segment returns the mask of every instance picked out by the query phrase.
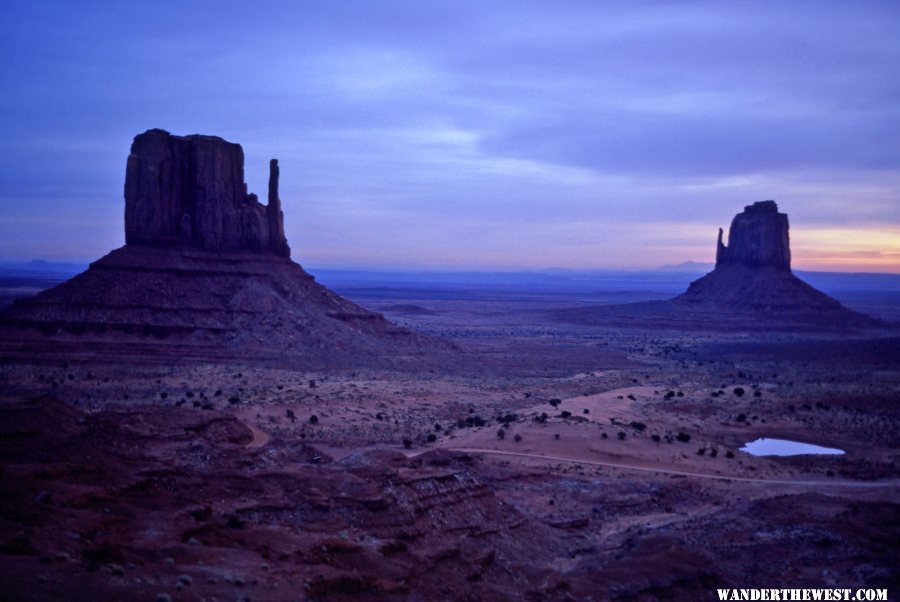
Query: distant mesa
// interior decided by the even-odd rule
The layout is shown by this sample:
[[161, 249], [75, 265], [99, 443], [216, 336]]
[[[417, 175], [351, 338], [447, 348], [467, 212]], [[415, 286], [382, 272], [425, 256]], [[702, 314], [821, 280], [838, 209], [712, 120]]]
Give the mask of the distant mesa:
[[391, 362], [392, 358], [419, 348], [438, 346], [437, 342], [390, 323], [382, 315], [363, 309], [320, 285], [293, 260], [284, 232], [277, 160], [271, 160], [267, 205], [261, 204], [244, 182], [244, 155], [241, 146], [210, 135], [177, 136], [155, 128], [135, 137], [127, 162], [125, 182], [125, 245], [91, 264], [88, 270], [52, 289], [16, 302], [1, 315], [0, 356], [113, 358], [121, 360], [154, 358], [295, 361], [307, 366], [333, 366]]

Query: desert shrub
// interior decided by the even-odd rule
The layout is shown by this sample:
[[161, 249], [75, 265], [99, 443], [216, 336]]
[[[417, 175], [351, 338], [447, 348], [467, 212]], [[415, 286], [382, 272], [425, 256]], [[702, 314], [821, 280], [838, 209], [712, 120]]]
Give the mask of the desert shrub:
[[741, 422], [745, 422], [747, 417], [746, 416], [744, 413], [739, 413], [736, 417], [736, 421]]
[[310, 388], [316, 388], [316, 381], [312, 379], [308, 382], [309, 389]]
[[544, 423], [547, 421], [548, 417], [547, 413], [543, 412], [538, 416], [535, 416], [533, 420], [540, 423]]
[[735, 387], [733, 390], [734, 395], [740, 397], [744, 395], [745, 391], [742, 387]]
[[646, 428], [646, 424], [638, 421], [631, 421], [630, 426], [636, 430], [640, 431], [644, 431]]
[[411, 448], [413, 442], [410, 438], [406, 437], [402, 441], [404, 448], [409, 449]]
[[730, 450], [728, 450], [725, 455], [725, 457], [731, 459], [735, 457], [735, 454]]
[[588, 408], [584, 408], [583, 410], [583, 414], [589, 414], [590, 412]]
[[295, 414], [292, 409], [287, 409], [286, 412], [286, 417], [288, 417], [292, 422], [296, 420], [296, 418]]
[[558, 407], [561, 403], [561, 399], [555, 398], [549, 400], [550, 405], [554, 407], [554, 408]]
[[239, 529], [243, 528], [243, 521], [237, 516], [232, 514], [227, 517], [226, 522], [226, 527], [232, 529]]
[[478, 427], [484, 426], [488, 423], [484, 419], [477, 415], [471, 415], [464, 419], [459, 419], [457, 422], [457, 428]]
[[433, 443], [437, 440], [437, 436], [433, 433], [429, 433], [426, 438], [426, 439], [429, 443]]
[[499, 423], [509, 426], [508, 425], [514, 422], [518, 419], [518, 415], [514, 413], [506, 413], [508, 414], [497, 416], [496, 419]]
[[651, 439], [655, 442], [658, 443], [662, 440], [661, 439], [660, 435], [656, 434], [652, 434], [654, 435], [651, 435]]
[[317, 415], [311, 415], [309, 418], [309, 423], [314, 425], [318, 423], [319, 421], [319, 419]]
[[514, 441], [516, 442], [520, 442], [522, 439], [521, 435], [517, 433], [517, 434], [514, 435]]
[[632, 400], [636, 400], [636, 397], [632, 394], [628, 394], [627, 397], [628, 399]]
[[697, 455], [705, 455], [706, 451], [707, 450], [703, 447], [702, 447], [697, 450]]
[[603, 439], [607, 439], [608, 437], [607, 433], [603, 432], [605, 433], [601, 433], [601, 438]]
[[676, 437], [676, 438], [679, 442], [686, 443], [690, 441], [692, 437], [688, 434], [683, 432], [679, 432]]
[[560, 417], [564, 418], [565, 419], [570, 418], [572, 415], [573, 414], [569, 411], [565, 410], [560, 413]]
[[617, 434], [617, 436], [620, 440], [624, 440], [626, 438], [627, 434], [623, 431], [619, 431]]
[[664, 396], [665, 399], [670, 399], [674, 397], [675, 397], [675, 392], [668, 390]]
[[234, 405], [235, 405], [240, 403], [240, 399], [238, 396], [234, 395], [230, 397], [229, 396], [228, 403]]
[[498, 430], [496, 434], [498, 439], [502, 440], [505, 439], [506, 431], [502, 428]]

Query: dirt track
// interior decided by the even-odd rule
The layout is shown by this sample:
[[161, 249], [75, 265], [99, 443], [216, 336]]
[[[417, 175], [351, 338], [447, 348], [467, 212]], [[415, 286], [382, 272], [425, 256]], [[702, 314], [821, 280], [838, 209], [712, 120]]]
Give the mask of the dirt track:
[[895, 479], [874, 481], [834, 480], [805, 480], [771, 479], [717, 475], [661, 468], [653, 468], [629, 464], [587, 460], [568, 458], [559, 456], [474, 448], [449, 448], [448, 451], [476, 454], [508, 456], [542, 460], [548, 460], [586, 465], [599, 466], [653, 473], [658, 473], [718, 480], [747, 482], [778, 485], [799, 486], [830, 487], [834, 488], [845, 487], [863, 488], [868, 487], [900, 487], [900, 481]]

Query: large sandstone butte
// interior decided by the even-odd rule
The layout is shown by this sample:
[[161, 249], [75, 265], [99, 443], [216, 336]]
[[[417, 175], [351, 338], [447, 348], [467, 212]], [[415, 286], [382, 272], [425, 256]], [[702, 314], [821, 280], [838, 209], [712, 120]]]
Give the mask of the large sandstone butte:
[[259, 359], [316, 366], [386, 365], [435, 343], [358, 306], [323, 287], [290, 258], [278, 191], [279, 165], [272, 159], [267, 204], [262, 206], [244, 183], [244, 159], [242, 147], [214, 136], [175, 136], [155, 128], [135, 137], [127, 163], [125, 189], [125, 245], [91, 264], [87, 271], [58, 286], [13, 304], [2, 316], [0, 356], [46, 358], [113, 358], [122, 360]]
[[672, 301], [675, 305], [705, 313], [710, 321], [736, 316], [779, 322], [815, 324], [828, 324], [835, 327], [862, 327], [876, 325], [878, 321], [844, 307], [839, 302], [802, 281], [791, 270], [788, 216], [779, 212], [775, 201], [767, 200], [748, 205], [732, 220], [728, 236], [728, 245], [723, 244], [721, 228], [718, 236], [715, 269], [691, 284], [687, 291]]

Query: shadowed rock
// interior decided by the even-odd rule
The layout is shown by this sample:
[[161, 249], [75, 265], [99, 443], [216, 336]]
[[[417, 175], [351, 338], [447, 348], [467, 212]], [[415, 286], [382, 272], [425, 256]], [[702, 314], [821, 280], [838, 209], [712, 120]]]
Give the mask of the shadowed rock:
[[433, 349], [444, 345], [388, 322], [382, 315], [357, 306], [319, 284], [290, 258], [278, 189], [279, 171], [277, 160], [271, 160], [267, 206], [245, 189], [242, 146], [209, 135], [175, 136], [157, 128], [136, 136], [127, 161], [125, 192], [125, 245], [93, 263], [86, 272], [38, 295], [17, 301], [0, 316], [0, 357], [105, 357], [121, 361], [145, 361], [149, 358], [267, 360], [327, 367], [366, 364], [389, 365], [403, 355], [400, 350]]
[[283, 220], [278, 192], [278, 160], [271, 160], [268, 207], [259, 203], [255, 194], [248, 194], [244, 176], [244, 158], [241, 146], [213, 136], [174, 136], [163, 130], [153, 129], [135, 137], [127, 163], [125, 187], [125, 244], [161, 247], [183, 246], [213, 251], [239, 251], [270, 252], [282, 257], [290, 257], [290, 250], [284, 237]]
[[799, 279], [791, 271], [791, 256], [789, 242], [789, 225], [787, 215], [779, 212], [776, 202], [768, 200], [749, 205], [733, 219], [730, 227], [727, 246], [723, 245], [721, 228], [717, 242], [716, 265], [713, 271], [692, 283], [687, 291], [673, 300], [676, 305], [691, 307], [708, 312], [707, 319], [714, 321], [720, 317], [739, 315], [767, 320], [814, 324], [823, 322], [835, 327], [859, 327], [876, 325], [878, 321], [853, 311]]
[[734, 217], [729, 230], [729, 244], [726, 248], [722, 241], [723, 230], [719, 228], [716, 259], [716, 267], [731, 265], [738, 265], [750, 267], [772, 267], [779, 270], [789, 271], [791, 259], [789, 244], [789, 227], [787, 215], [778, 212], [777, 204], [770, 199], [745, 207], [744, 211]]
[[779, 212], [776, 202], [769, 200], [749, 205], [731, 221], [726, 247], [720, 228], [716, 248], [716, 264], [713, 271], [691, 283], [687, 291], [671, 300], [608, 306], [560, 310], [554, 314], [563, 321], [585, 324], [612, 325], [619, 327], [696, 329], [703, 330], [843, 330], [884, 326], [880, 321], [849, 309], [796, 277], [791, 270], [788, 216]]

